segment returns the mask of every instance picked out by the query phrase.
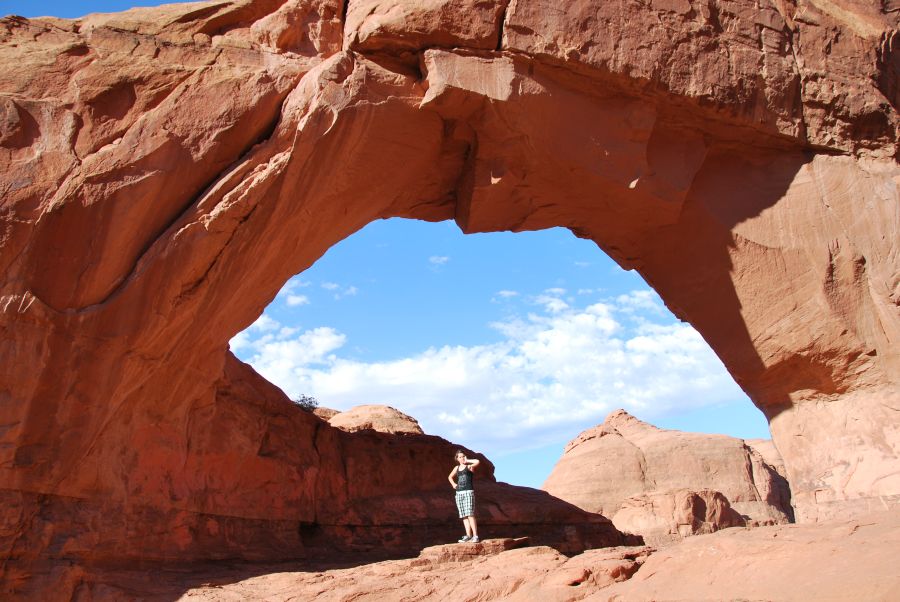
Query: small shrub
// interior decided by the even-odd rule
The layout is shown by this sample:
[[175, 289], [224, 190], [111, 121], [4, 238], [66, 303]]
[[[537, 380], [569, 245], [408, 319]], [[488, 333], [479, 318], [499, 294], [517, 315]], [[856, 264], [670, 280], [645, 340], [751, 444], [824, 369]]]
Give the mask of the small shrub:
[[294, 403], [304, 410], [310, 412], [314, 411], [318, 406], [318, 401], [316, 398], [303, 394], [298, 398], [293, 400]]

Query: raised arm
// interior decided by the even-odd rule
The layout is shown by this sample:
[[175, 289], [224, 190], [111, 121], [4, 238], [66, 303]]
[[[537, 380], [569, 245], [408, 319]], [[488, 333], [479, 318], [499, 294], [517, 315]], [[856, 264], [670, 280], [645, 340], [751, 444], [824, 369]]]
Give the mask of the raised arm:
[[457, 487], [457, 484], [454, 478], [457, 474], [458, 466], [454, 466], [448, 477], [448, 479], [454, 489], [458, 488]]
[[471, 459], [473, 460], [469, 460], [466, 462], [470, 469], [474, 471], [479, 464], [480, 464], [480, 460], [476, 459]]

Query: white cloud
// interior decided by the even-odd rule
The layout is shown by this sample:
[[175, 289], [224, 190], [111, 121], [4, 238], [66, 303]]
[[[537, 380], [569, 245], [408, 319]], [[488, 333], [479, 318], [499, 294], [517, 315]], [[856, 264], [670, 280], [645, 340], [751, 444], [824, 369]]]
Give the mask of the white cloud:
[[301, 394], [309, 392], [295, 385], [303, 380], [308, 372], [318, 366], [332, 363], [337, 359], [330, 354], [344, 345], [346, 339], [344, 335], [329, 327], [321, 327], [301, 333], [298, 337], [293, 332], [276, 339], [265, 339], [253, 342], [250, 346], [254, 352], [249, 362], [265, 377], [283, 389], [290, 397], [295, 398]]
[[232, 338], [229, 343], [230, 348], [234, 353], [239, 354], [246, 349], [252, 349], [254, 346], [254, 342], [251, 338], [248, 329], [239, 333]]
[[277, 297], [286, 297], [292, 295], [299, 288], [305, 288], [310, 286], [311, 282], [302, 280], [299, 276], [295, 276], [286, 283], [278, 293]]
[[507, 302], [514, 298], [519, 296], [521, 294], [519, 292], [510, 290], [501, 290], [496, 293], [491, 299], [491, 303], [498, 303]]
[[288, 295], [286, 302], [288, 306], [299, 306], [306, 305], [310, 303], [310, 301], [308, 297], [304, 295]]
[[292, 327], [281, 327], [278, 332], [278, 338], [283, 339], [291, 336], [295, 334], [301, 330], [300, 328]]
[[253, 331], [266, 332], [278, 330], [281, 326], [280, 323], [263, 313], [257, 320], [248, 327], [248, 330]]
[[652, 290], [638, 290], [616, 297], [616, 302], [619, 306], [621, 311], [629, 313], [633, 313], [637, 311], [648, 311], [658, 315], [663, 315], [667, 312], [659, 301], [659, 297]]
[[[662, 307], [656, 295], [638, 292], [580, 308], [572, 307], [548, 293], [539, 313], [512, 318], [490, 325], [504, 336], [500, 342], [485, 345], [434, 347], [394, 361], [364, 362], [340, 356], [348, 337], [332, 328], [318, 328], [301, 333], [272, 330], [267, 320], [232, 339], [232, 348], [248, 358], [258, 371], [293, 397], [305, 393], [317, 397], [322, 405], [342, 410], [361, 403], [389, 404], [416, 417], [426, 430], [493, 455], [570, 439], [580, 431], [601, 422], [608, 412], [621, 406], [649, 418], [677, 410], [718, 404], [743, 395], [717, 358], [694, 329], [655, 312]], [[639, 320], [632, 319], [639, 308], [647, 315]]]
[[569, 308], [569, 305], [563, 300], [551, 295], [540, 295], [534, 298], [535, 303], [544, 306], [545, 310], [555, 314], [564, 311]]
[[345, 297], [358, 295], [359, 289], [355, 286], [349, 286], [343, 287], [339, 284], [334, 282], [323, 282], [320, 286], [324, 289], [332, 292], [334, 300], [339, 300]]
[[432, 264], [437, 266], [446, 264], [451, 258], [447, 256], [431, 256], [428, 261]]
[[274, 340], [279, 337], [283, 337], [287, 331], [291, 330], [283, 327], [280, 323], [264, 313], [259, 318], [246, 329], [234, 337], [230, 342], [230, 347], [236, 352], [247, 349], [253, 349], [269, 341]]

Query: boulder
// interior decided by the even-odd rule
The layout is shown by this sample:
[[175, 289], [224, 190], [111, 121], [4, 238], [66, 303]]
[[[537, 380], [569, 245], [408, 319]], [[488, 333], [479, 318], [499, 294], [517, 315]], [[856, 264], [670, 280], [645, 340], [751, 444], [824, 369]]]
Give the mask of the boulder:
[[326, 421], [330, 420], [334, 416], [340, 412], [334, 409], [323, 407], [317, 407], [313, 410], [313, 414]]
[[427, 563], [439, 564], [453, 562], [463, 562], [472, 560], [482, 556], [494, 555], [509, 550], [529, 546], [529, 540], [526, 536], [521, 538], [485, 539], [475, 543], [452, 543], [428, 547], [422, 550], [418, 557], [423, 561], [414, 564], [420, 566]]
[[677, 541], [689, 536], [714, 532], [724, 528], [745, 526], [746, 520], [733, 509], [725, 496], [718, 491], [708, 490], [693, 491], [685, 489], [648, 493], [628, 498], [623, 501], [619, 509], [612, 518], [614, 525], [623, 532], [638, 535], [649, 545], [658, 546]]
[[361, 430], [372, 430], [380, 432], [396, 434], [400, 433], [419, 434], [424, 434], [416, 419], [391, 407], [383, 405], [358, 405], [349, 410], [337, 413], [328, 418], [329, 423], [335, 427], [348, 432], [353, 432]]
[[566, 446], [563, 454], [544, 484], [543, 489], [586, 510], [612, 517], [620, 511], [628, 498], [648, 495], [652, 499], [674, 501], [669, 492], [676, 490], [702, 491], [711, 490], [726, 498], [731, 507], [754, 525], [784, 523], [791, 521], [790, 492], [783, 477], [743, 440], [722, 435], [711, 435], [660, 429], [642, 421], [621, 409], [609, 414], [604, 423], [583, 432]]

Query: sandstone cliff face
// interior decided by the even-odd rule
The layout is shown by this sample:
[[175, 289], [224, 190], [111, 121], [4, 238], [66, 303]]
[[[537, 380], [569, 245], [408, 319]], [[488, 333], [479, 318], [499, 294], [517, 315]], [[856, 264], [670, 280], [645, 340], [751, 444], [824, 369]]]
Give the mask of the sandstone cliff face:
[[[651, 508], [655, 505], [671, 506], [673, 524], [692, 524], [691, 520], [679, 522], [675, 508], [683, 505], [675, 502], [679, 498], [686, 502], [694, 498], [678, 493], [687, 490], [694, 493], [711, 490], [705, 498], [711, 513], [716, 506], [714, 493], [721, 493], [730, 505], [752, 525], [785, 523], [791, 520], [790, 492], [784, 479], [760, 454], [742, 440], [722, 435], [709, 435], [660, 429], [637, 419], [622, 409], [609, 415], [603, 424], [586, 431], [570, 442], [545, 483], [543, 489], [584, 509], [612, 517], [619, 516], [616, 524], [634, 533], [639, 523], [639, 508]], [[693, 516], [693, 502], [684, 506], [684, 516]], [[729, 517], [720, 526], [736, 526], [739, 522]], [[728, 512], [719, 501], [719, 515]], [[687, 534], [698, 531], [692, 527]]]
[[[360, 559], [409, 555], [428, 545], [455, 540], [463, 532], [447, 478], [457, 446], [441, 438], [418, 434], [395, 435], [373, 431], [346, 432], [297, 407], [281, 391], [229, 354], [223, 378], [216, 385], [214, 402], [195, 402], [178, 423], [172, 418], [152, 424], [132, 408], [123, 408], [128, 420], [145, 426], [137, 431], [120, 430], [106, 437], [132, 437], [130, 443], [105, 443], [100, 455], [131, 471], [118, 485], [126, 488], [124, 495], [108, 490], [77, 498], [3, 489], [3, 584], [19, 595], [18, 580], [29, 585], [46, 578], [57, 560], [89, 566], [156, 561], [250, 560], [255, 561], [295, 559], [320, 561], [349, 553]], [[592, 514], [538, 490], [495, 482], [491, 461], [467, 449], [467, 454], [482, 460], [476, 479], [479, 525], [487, 536], [513, 536], [529, 532], [533, 541], [569, 553], [628, 542], [603, 516]], [[179, 452], [177, 440], [182, 434], [190, 453]]]
[[[899, 499], [900, 299], [896, 11], [847, 1], [732, 1], [574, 2], [563, 11], [543, 0], [345, 3], [329, 0], [222, 0], [91, 16], [78, 20], [4, 18], [0, 24], [0, 380], [0, 480], [4, 502], [0, 548], [5, 556], [117, 557], [124, 546], [140, 557], [275, 556], [304, 548], [323, 499], [333, 499], [328, 520], [354, 522], [353, 501], [384, 494], [341, 479], [343, 458], [358, 453], [335, 430], [255, 400], [267, 386], [229, 357], [226, 342], [255, 319], [288, 278], [309, 266], [332, 245], [377, 218], [454, 219], [467, 232], [566, 226], [643, 275], [676, 314], [696, 326], [758, 406], [768, 415], [803, 521], [859, 511]], [[362, 453], [349, 470], [371, 471], [372, 460]], [[348, 528], [345, 542], [366, 540]]]

